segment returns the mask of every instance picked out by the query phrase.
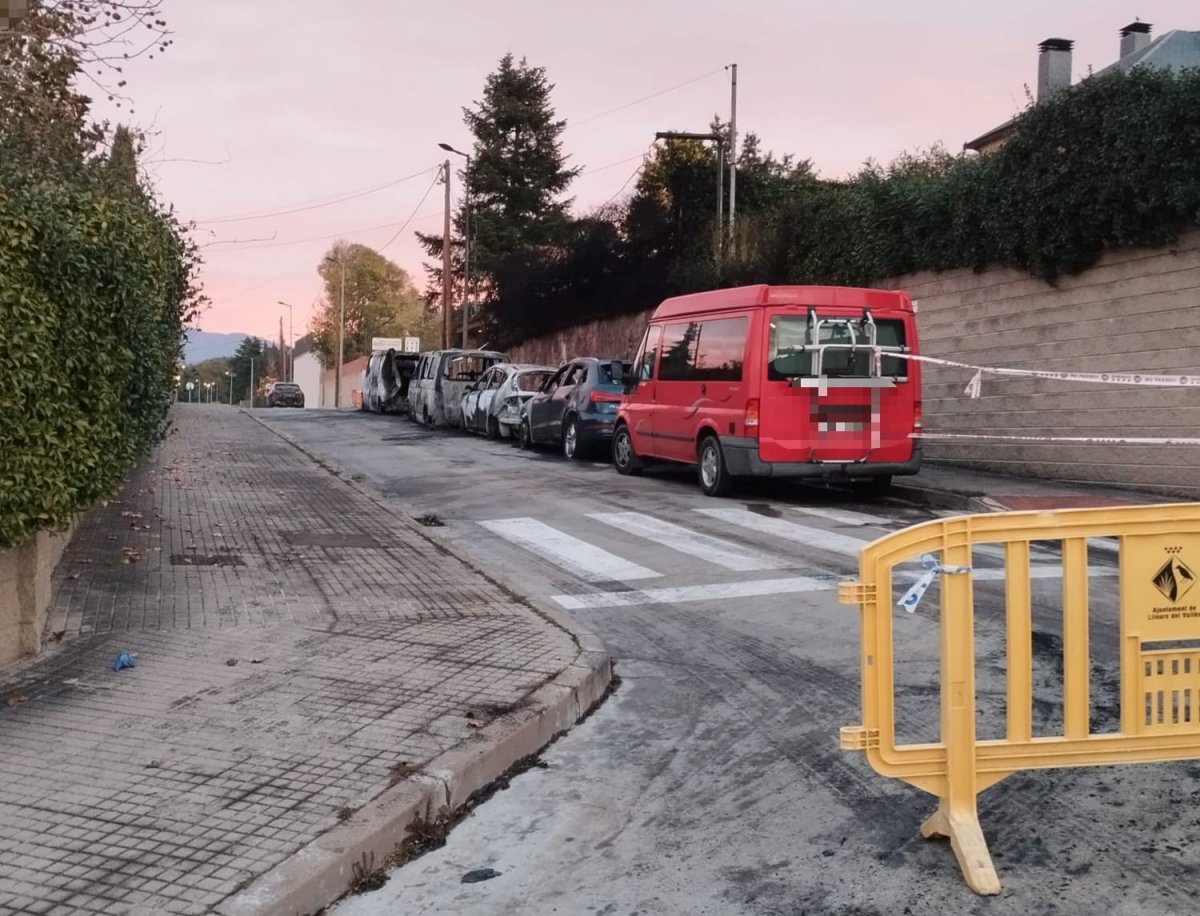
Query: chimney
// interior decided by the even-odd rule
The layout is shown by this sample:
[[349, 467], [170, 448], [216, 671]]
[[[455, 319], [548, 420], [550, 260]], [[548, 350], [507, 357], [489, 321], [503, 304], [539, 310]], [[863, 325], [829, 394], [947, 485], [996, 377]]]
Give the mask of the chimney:
[[1039, 44], [1037, 101], [1040, 102], [1071, 86], [1071, 69], [1073, 40], [1059, 38], [1049, 38]]
[[1120, 58], [1123, 59], [1129, 55], [1141, 50], [1149, 45], [1151, 41], [1151, 24], [1136, 21], [1120, 29]]

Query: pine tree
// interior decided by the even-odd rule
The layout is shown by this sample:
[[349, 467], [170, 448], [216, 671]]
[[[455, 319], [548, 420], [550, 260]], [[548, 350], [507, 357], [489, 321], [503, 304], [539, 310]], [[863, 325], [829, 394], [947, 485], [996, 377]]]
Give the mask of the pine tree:
[[[560, 139], [567, 122], [557, 119], [549, 98], [554, 86], [547, 79], [544, 68], [530, 66], [524, 58], [517, 64], [510, 52], [500, 60], [498, 68], [486, 78], [482, 100], [464, 111], [464, 121], [475, 138], [469, 170], [459, 171], [470, 201], [472, 300], [486, 299], [495, 286], [496, 273], [507, 257], [529, 250], [562, 243], [568, 229], [570, 200], [561, 198], [580, 169], [567, 167]], [[443, 236], [418, 233], [419, 241], [436, 264], [425, 265], [431, 281], [430, 293], [440, 298]], [[462, 295], [464, 210], [461, 205], [453, 220], [452, 259], [456, 299]]]

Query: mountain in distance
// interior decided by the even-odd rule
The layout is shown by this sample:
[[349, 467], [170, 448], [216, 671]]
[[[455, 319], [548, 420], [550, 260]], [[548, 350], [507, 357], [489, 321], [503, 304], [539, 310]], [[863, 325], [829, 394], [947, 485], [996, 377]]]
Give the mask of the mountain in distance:
[[184, 361], [191, 366], [208, 359], [232, 357], [241, 343], [248, 335], [243, 333], [229, 333], [209, 332], [188, 328], [186, 332], [186, 338], [184, 348]]

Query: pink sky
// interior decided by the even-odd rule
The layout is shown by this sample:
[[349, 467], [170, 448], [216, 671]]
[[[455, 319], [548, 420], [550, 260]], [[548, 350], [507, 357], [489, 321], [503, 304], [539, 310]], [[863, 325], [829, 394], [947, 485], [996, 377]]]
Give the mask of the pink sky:
[[[558, 114], [569, 121], [563, 144], [573, 163], [588, 169], [571, 188], [581, 213], [613, 196], [631, 176], [658, 129], [698, 130], [729, 110], [728, 63], [739, 64], [738, 127], [758, 133], [767, 149], [811, 159], [825, 177], [842, 177], [868, 157], [887, 162], [899, 153], [941, 141], [951, 150], [1015, 114], [1025, 104], [1025, 85], [1036, 86], [1036, 44], [1047, 37], [1073, 38], [1076, 79], [1118, 57], [1118, 28], [1138, 18], [1153, 23], [1156, 37], [1173, 28], [1200, 29], [1194, 2], [1079, 0], [969, 4], [940, 0], [810, 4], [791, 0], [689, 0], [583, 3], [572, 0], [467, 0], [331, 3], [327, 0], [163, 0], [176, 43], [167, 53], [126, 68], [136, 123], [153, 133], [143, 164], [184, 218], [196, 220], [206, 260], [202, 278], [213, 304], [198, 323], [202, 329], [276, 336], [284, 299], [295, 306], [295, 337], [301, 337], [321, 286], [315, 267], [336, 237], [382, 247], [414, 210], [414, 220], [384, 251], [425, 287], [421, 253], [412, 230], [441, 231], [442, 188], [438, 185], [418, 207], [443, 156], [439, 140], [471, 151], [460, 109], [479, 98], [485, 78], [507, 50], [547, 69]], [[245, 221], [213, 220], [279, 211], [373, 187], [421, 171], [420, 177], [342, 203]], [[705, 74], [692, 84], [614, 113], [605, 112]], [[98, 115], [121, 114], [99, 105]]]

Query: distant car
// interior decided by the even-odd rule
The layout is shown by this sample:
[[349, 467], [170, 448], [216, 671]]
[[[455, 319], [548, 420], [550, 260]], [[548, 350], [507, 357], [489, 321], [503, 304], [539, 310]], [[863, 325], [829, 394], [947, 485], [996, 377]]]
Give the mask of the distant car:
[[266, 407], [304, 407], [304, 393], [298, 384], [287, 382], [276, 382], [269, 385], [266, 392]]
[[514, 436], [519, 428], [522, 404], [534, 396], [555, 372], [552, 367], [503, 363], [494, 366], [468, 389], [462, 400], [462, 428], [484, 434], [489, 438]]
[[573, 360], [560, 368], [525, 406], [518, 434], [518, 443], [523, 449], [538, 445], [558, 445], [567, 459], [583, 458], [595, 451], [609, 447], [623, 390], [623, 379], [628, 367], [621, 361], [586, 357]]

